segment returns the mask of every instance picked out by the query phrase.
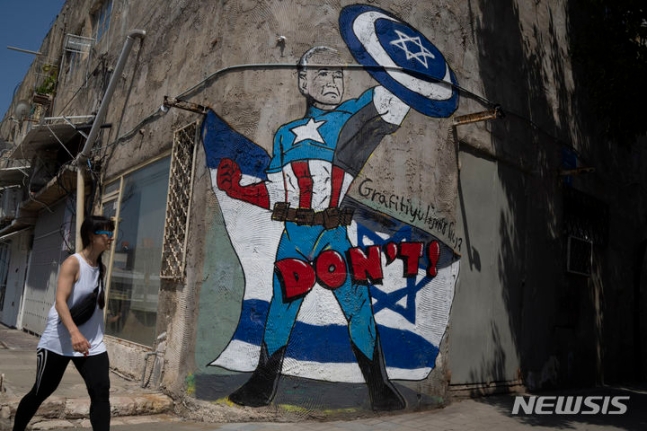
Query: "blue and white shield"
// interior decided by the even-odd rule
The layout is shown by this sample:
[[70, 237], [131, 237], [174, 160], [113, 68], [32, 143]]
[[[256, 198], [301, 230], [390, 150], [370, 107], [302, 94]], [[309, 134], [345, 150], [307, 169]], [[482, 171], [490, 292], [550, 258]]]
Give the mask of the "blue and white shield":
[[448, 117], [457, 109], [458, 101], [457, 81], [441, 52], [420, 32], [391, 14], [381, 9], [365, 5], [353, 5], [344, 8], [340, 14], [339, 21], [341, 35], [357, 62], [364, 66], [371, 76], [401, 100], [422, 114], [433, 117]]

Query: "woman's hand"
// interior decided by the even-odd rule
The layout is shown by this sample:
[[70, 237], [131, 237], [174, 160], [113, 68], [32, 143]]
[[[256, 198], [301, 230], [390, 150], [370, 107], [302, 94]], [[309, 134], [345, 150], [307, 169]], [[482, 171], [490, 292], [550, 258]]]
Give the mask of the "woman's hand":
[[71, 340], [73, 348], [75, 352], [83, 353], [84, 356], [88, 356], [91, 345], [83, 335], [77, 330], [71, 334]]

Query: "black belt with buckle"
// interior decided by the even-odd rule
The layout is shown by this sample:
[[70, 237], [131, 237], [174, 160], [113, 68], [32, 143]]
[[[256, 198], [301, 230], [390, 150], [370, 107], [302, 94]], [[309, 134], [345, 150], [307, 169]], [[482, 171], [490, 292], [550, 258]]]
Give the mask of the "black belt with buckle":
[[351, 224], [354, 210], [350, 208], [328, 208], [322, 211], [315, 212], [313, 209], [305, 208], [290, 208], [289, 203], [283, 202], [277, 202], [274, 206], [272, 214], [272, 220], [286, 222], [293, 222], [299, 225], [318, 226], [322, 226], [326, 229], [331, 229], [340, 226], [347, 226]]

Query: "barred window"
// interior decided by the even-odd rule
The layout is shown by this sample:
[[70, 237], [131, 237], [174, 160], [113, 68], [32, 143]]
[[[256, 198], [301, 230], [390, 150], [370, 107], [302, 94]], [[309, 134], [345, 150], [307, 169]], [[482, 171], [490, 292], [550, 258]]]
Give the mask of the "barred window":
[[93, 21], [93, 25], [95, 33], [95, 39], [98, 43], [107, 32], [109, 28], [111, 15], [112, 11], [112, 0], [108, 0], [101, 4], [98, 10], [94, 13], [92, 17]]
[[185, 261], [187, 234], [191, 200], [195, 158], [195, 154], [198, 126], [196, 122], [177, 130], [174, 134], [173, 148], [170, 171], [167, 206], [163, 244], [161, 278], [182, 281], [185, 276]]
[[564, 188], [564, 232], [567, 236], [571, 236], [593, 242], [595, 245], [604, 247], [608, 244], [609, 222], [609, 209], [608, 204], [592, 196], [571, 187]]
[[567, 272], [575, 274], [590, 276], [593, 269], [593, 246], [606, 247], [608, 242], [609, 224], [609, 208], [607, 204], [596, 198], [568, 186], [564, 191], [564, 233], [567, 240], [566, 248], [567, 254]]

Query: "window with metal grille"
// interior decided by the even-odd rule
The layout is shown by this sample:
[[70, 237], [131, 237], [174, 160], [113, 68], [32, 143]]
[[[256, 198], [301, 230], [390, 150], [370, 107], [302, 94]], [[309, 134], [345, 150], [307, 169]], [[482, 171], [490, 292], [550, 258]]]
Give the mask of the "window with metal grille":
[[97, 10], [92, 16], [93, 26], [95, 33], [95, 39], [98, 43], [107, 32], [109, 28], [111, 15], [112, 11], [112, 0], [106, 0], [101, 4]]
[[567, 240], [567, 272], [586, 276], [590, 276], [592, 272], [592, 261], [593, 243], [587, 240], [571, 236]]
[[161, 278], [179, 281], [183, 280], [185, 275], [185, 261], [188, 225], [191, 203], [192, 188], [193, 184], [196, 146], [198, 126], [196, 122], [177, 130], [174, 134], [173, 148], [171, 162], [168, 194], [162, 257]]
[[593, 242], [597, 246], [606, 247], [608, 242], [609, 228], [609, 206], [604, 202], [592, 196], [571, 187], [566, 187], [563, 192], [564, 218], [564, 232], [567, 236], [572, 236]]
[[66, 80], [68, 81], [75, 75], [76, 71], [81, 69], [81, 63], [85, 61], [86, 71], [87, 74], [87, 67], [90, 62], [89, 59], [91, 55], [92, 47], [94, 39], [72, 34], [66, 34], [64, 41], [64, 45], [65, 51], [61, 62], [63, 65], [60, 70], [67, 70]]
[[609, 224], [609, 209], [608, 204], [594, 197], [570, 187], [565, 187], [563, 196], [564, 200], [564, 231], [567, 241], [566, 248], [567, 272], [581, 275], [590, 276], [593, 268], [593, 245], [605, 248], [608, 242]]

